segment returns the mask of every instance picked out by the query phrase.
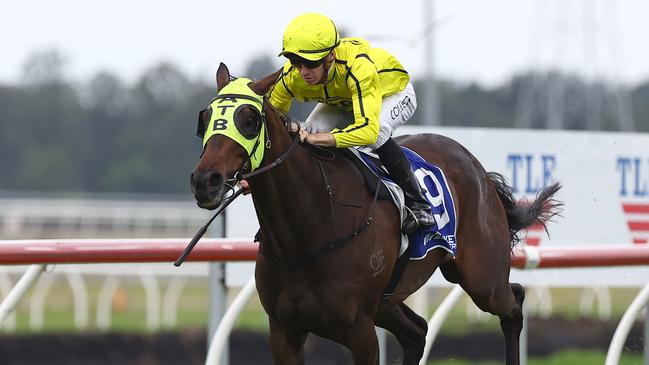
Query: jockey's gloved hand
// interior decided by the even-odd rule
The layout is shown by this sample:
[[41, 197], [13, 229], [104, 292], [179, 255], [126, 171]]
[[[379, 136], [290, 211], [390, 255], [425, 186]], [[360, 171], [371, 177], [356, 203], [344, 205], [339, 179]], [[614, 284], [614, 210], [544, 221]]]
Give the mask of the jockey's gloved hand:
[[295, 133], [300, 132], [298, 131], [304, 127], [299, 123], [295, 121], [291, 121], [289, 128], [289, 130], [291, 133]]
[[304, 128], [300, 127], [299, 132], [300, 143], [304, 143], [307, 138], [309, 134], [309, 132]]
[[242, 180], [238, 182], [238, 184], [243, 190], [243, 195], [247, 195], [251, 193], [249, 184], [248, 183], [246, 180]]

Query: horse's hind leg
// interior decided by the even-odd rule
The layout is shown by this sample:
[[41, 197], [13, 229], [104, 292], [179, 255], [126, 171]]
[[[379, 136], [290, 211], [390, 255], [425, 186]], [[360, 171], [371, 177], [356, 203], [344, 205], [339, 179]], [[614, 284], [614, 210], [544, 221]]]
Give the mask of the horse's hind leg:
[[403, 303], [399, 303], [398, 305], [387, 308], [378, 314], [375, 319], [376, 325], [386, 329], [395, 335], [403, 350], [403, 360], [402, 364], [406, 365], [411, 364], [418, 364], [423, 354], [425, 343], [425, 338], [427, 331], [427, 322]]
[[522, 307], [525, 295], [525, 290], [520, 284], [512, 283], [511, 288], [516, 300], [516, 302], [510, 314], [500, 316], [500, 324], [505, 338], [506, 348], [506, 364], [518, 364], [519, 362], [520, 349], [519, 344], [520, 334], [523, 327], [523, 318]]
[[293, 333], [288, 330], [271, 317], [269, 318], [271, 346], [273, 358], [275, 364], [303, 365], [305, 363], [304, 344], [307, 334], [305, 333]]
[[525, 294], [524, 290], [521, 285], [505, 283], [488, 293], [483, 290], [479, 290], [475, 287], [471, 289], [464, 283], [463, 287], [478, 307], [485, 312], [489, 312], [499, 317], [501, 327], [505, 340], [505, 345], [506, 365], [519, 365], [519, 340], [523, 325], [523, 318], [522, 305]]

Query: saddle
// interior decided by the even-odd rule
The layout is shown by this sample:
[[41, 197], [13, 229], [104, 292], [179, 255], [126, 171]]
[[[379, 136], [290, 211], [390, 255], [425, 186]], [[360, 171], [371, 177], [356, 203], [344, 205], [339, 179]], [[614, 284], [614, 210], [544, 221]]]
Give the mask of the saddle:
[[[399, 250], [399, 255], [390, 282], [383, 295], [383, 300], [387, 301], [393, 294], [408, 261], [423, 259], [429, 251], [435, 248], [442, 248], [454, 256], [456, 252], [456, 222], [454, 202], [443, 172], [440, 168], [429, 163], [420, 156], [407, 148], [401, 147], [408, 158], [413, 169], [419, 177], [419, 184], [427, 191], [424, 195], [430, 206], [437, 224], [432, 227], [424, 227], [409, 235], [402, 234]], [[374, 194], [378, 188], [381, 199], [393, 201], [395, 205], [399, 208], [401, 223], [405, 217], [405, 203], [401, 189], [389, 177], [379, 158], [373, 154], [352, 148], [343, 150], [343, 155], [355, 164], [364, 176], [369, 190]]]
[[381, 175], [377, 175], [376, 171], [371, 169], [361, 158], [359, 152], [354, 148], [347, 148], [341, 150], [343, 156], [350, 160], [359, 170], [363, 176], [366, 184], [371, 194], [373, 195], [377, 193], [377, 189], [380, 189], [377, 196], [377, 200], [392, 201], [393, 199], [388, 187], [383, 178], [388, 176], [387, 171], [382, 167], [382, 163], [378, 157], [367, 155], [367, 158], [372, 159], [375, 166], [380, 166]]
[[[407, 247], [412, 247], [415, 242], [419, 247], [413, 247], [410, 253], [413, 259], [421, 259], [433, 248], [440, 247], [448, 251], [454, 256], [456, 249], [456, 222], [454, 200], [448, 185], [447, 180], [442, 170], [438, 167], [429, 163], [416, 153], [408, 148], [401, 147], [409, 161], [413, 170], [418, 178], [420, 187], [425, 191], [424, 197], [428, 202], [436, 222], [434, 226], [428, 228], [424, 227], [409, 235], [402, 235], [406, 244], [401, 246], [400, 255], [404, 253]], [[393, 201], [400, 210], [402, 223], [405, 216], [405, 204], [401, 190], [391, 179], [377, 156], [360, 149], [349, 148], [342, 151], [343, 155], [357, 166], [365, 178], [368, 188], [374, 194], [378, 188], [381, 199]]]

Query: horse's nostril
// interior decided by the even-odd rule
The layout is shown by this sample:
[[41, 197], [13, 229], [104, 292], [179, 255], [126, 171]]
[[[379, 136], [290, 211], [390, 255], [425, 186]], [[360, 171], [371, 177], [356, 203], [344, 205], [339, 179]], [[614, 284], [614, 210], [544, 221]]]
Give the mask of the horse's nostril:
[[222, 176], [220, 173], [214, 172], [209, 172], [207, 178], [207, 186], [212, 187], [217, 187], [221, 185], [223, 180]]
[[190, 175], [191, 187], [192, 192], [198, 202], [212, 202], [219, 198], [220, 192], [222, 191], [224, 179], [220, 173], [215, 171], [196, 171]]

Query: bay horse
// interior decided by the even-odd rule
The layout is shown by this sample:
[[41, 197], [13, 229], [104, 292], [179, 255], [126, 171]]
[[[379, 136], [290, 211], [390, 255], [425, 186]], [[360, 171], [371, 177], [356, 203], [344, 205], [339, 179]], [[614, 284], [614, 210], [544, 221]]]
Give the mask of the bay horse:
[[[393, 203], [379, 200], [370, 192], [360, 171], [336, 149], [322, 149], [330, 155], [326, 159], [312, 147], [299, 143], [295, 124], [285, 115], [274, 110], [265, 97], [276, 81], [281, 70], [258, 81], [244, 79], [249, 92], [223, 95], [222, 90], [235, 80], [222, 62], [216, 74], [218, 95], [208, 108], [199, 114], [199, 129], [208, 134], [234, 125], [239, 136], [214, 134], [204, 139], [203, 153], [190, 178], [192, 191], [199, 207], [210, 209], [218, 207], [228, 187], [242, 177], [248, 181], [260, 227], [262, 239], [256, 261], [255, 275], [257, 288], [262, 305], [268, 315], [273, 359], [276, 364], [303, 364], [305, 360], [303, 345], [310, 332], [348, 347], [355, 364], [377, 365], [379, 354], [375, 325], [385, 328], [395, 336], [403, 350], [403, 364], [418, 364], [424, 350], [427, 323], [402, 302], [424, 284], [438, 267], [446, 279], [461, 286], [480, 309], [498, 316], [505, 341], [506, 365], [519, 364], [519, 337], [523, 324], [522, 304], [524, 297], [523, 287], [509, 282], [511, 248], [517, 231], [536, 223], [542, 223], [555, 213], [560, 203], [552, 198], [560, 186], [556, 184], [542, 190], [530, 205], [517, 205], [510, 188], [499, 174], [486, 172], [479, 162], [468, 150], [452, 139], [432, 134], [405, 136], [397, 140], [444, 171], [456, 205], [457, 227], [457, 253], [454, 257], [443, 249], [432, 249], [424, 259], [408, 262], [391, 296], [384, 296], [397, 262], [401, 232], [398, 211]], [[249, 172], [258, 158], [258, 169]]]

